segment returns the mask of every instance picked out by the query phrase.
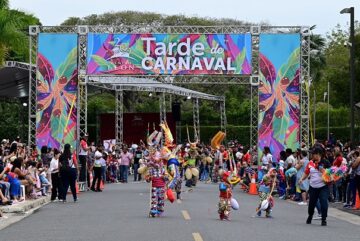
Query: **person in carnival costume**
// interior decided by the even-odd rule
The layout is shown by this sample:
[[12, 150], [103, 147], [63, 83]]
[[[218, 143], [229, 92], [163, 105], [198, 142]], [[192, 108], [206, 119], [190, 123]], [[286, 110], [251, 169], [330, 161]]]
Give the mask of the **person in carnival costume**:
[[264, 176], [261, 182], [260, 181], [259, 194], [260, 200], [259, 205], [256, 210], [258, 216], [260, 217], [263, 211], [267, 212], [266, 213], [265, 217], [270, 218], [271, 216], [272, 209], [274, 205], [274, 201], [272, 195], [272, 193], [274, 189], [277, 185], [277, 172], [275, 168], [271, 168], [268, 173]]
[[168, 179], [165, 166], [163, 165], [160, 152], [158, 151], [156, 147], [160, 142], [162, 137], [162, 133], [155, 130], [147, 139], [149, 154], [147, 158], [146, 168], [144, 170], [140, 170], [141, 173], [145, 173], [145, 179], [147, 182], [151, 182], [150, 201], [150, 208], [149, 217], [154, 217], [162, 215], [164, 211], [165, 197], [165, 192], [166, 182]]
[[197, 185], [196, 184], [199, 176], [199, 171], [197, 167], [196, 166], [196, 160], [200, 157], [197, 146], [198, 142], [198, 139], [195, 143], [190, 142], [190, 139], [188, 130], [187, 128], [188, 139], [190, 147], [186, 156], [185, 157], [185, 163], [184, 161], [183, 165], [185, 168], [185, 175], [186, 183], [185, 185], [190, 188]]
[[[174, 140], [171, 132], [166, 122], [159, 124], [162, 129], [164, 133], [165, 138], [164, 145], [161, 152], [162, 156], [165, 160], [166, 161], [167, 169], [169, 179], [168, 186], [167, 184], [168, 190], [173, 190], [175, 191], [177, 195], [177, 199], [181, 199], [181, 191], [182, 179], [180, 173], [179, 166], [180, 168], [180, 163], [178, 159], [176, 157], [176, 153], [181, 149], [181, 145], [176, 146], [173, 142]], [[169, 191], [166, 193], [170, 194]], [[169, 200], [171, 199], [168, 196]]]
[[212, 174], [213, 174], [212, 179], [215, 184], [216, 182], [217, 184], [219, 176], [221, 178], [223, 171], [223, 165], [225, 148], [221, 147], [221, 143], [224, 139], [226, 134], [224, 132], [220, 131], [212, 138], [211, 143], [211, 145], [212, 149], [216, 150], [216, 152], [214, 160], [214, 164]]
[[237, 171], [233, 172], [227, 171], [222, 174], [222, 181], [219, 185], [219, 192], [220, 190], [219, 196], [218, 211], [220, 220], [229, 220], [230, 213], [232, 208], [236, 210], [238, 209], [238, 204], [236, 200], [232, 198], [232, 190], [233, 186], [240, 182], [240, 178], [237, 177], [236, 172]]
[[188, 187], [191, 187], [196, 186], [197, 181], [199, 176], [199, 171], [197, 167], [196, 166], [196, 161], [198, 157], [199, 159], [199, 154], [196, 145], [198, 144], [196, 143], [190, 143], [190, 149], [189, 149], [187, 157], [185, 158], [186, 162], [184, 164], [186, 168], [185, 175], [186, 180], [186, 184], [184, 184]]

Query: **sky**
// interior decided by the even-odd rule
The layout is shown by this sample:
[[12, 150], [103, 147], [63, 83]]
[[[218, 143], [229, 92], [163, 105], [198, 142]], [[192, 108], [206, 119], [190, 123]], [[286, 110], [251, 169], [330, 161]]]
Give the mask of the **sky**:
[[325, 34], [331, 31], [338, 23], [345, 28], [350, 18], [349, 14], [342, 15], [338, 12], [344, 8], [353, 6], [355, 9], [355, 19], [359, 21], [360, 4], [360, 0], [246, 0], [154, 0], [68, 0], [10, 0], [10, 7], [31, 13], [39, 18], [42, 24], [49, 26], [58, 25], [69, 17], [83, 17], [92, 14], [99, 14], [112, 11], [123, 11], [128, 10], [154, 12], [168, 15], [179, 14], [183, 14], [187, 16], [192, 16], [218, 18], [232, 18], [257, 23], [264, 21], [272, 25], [289, 26], [295, 25], [298, 26], [317, 26], [315, 33]]

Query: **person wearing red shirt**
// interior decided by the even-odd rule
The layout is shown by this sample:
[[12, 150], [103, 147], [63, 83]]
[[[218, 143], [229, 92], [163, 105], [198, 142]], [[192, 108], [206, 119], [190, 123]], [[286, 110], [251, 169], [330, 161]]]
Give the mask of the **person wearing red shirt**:
[[231, 204], [232, 192], [231, 185], [228, 180], [230, 175], [230, 172], [224, 172], [222, 176], [222, 181], [219, 185], [219, 189], [220, 193], [219, 196], [218, 211], [220, 220], [229, 220], [230, 213], [231, 209]]
[[318, 200], [320, 201], [321, 209], [322, 222], [321, 223], [322, 227], [327, 225], [327, 221], [326, 221], [328, 209], [329, 188], [327, 184], [323, 181], [322, 177], [322, 173], [330, 166], [327, 160], [322, 160], [323, 150], [319, 148], [315, 148], [312, 152], [312, 159], [307, 165], [305, 169], [304, 175], [302, 177], [299, 181], [300, 186], [304, 180], [309, 178], [310, 183], [309, 192], [309, 196], [308, 217], [306, 223], [311, 224], [314, 212], [315, 207]]

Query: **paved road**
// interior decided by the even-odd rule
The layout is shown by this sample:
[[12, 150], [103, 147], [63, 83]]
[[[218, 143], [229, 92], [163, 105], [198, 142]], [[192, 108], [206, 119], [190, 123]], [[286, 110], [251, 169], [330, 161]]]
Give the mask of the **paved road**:
[[242, 240], [253, 241], [268, 240], [285, 241], [312, 240], [323, 241], [342, 240], [346, 241], [359, 240], [360, 226], [331, 217], [329, 218], [327, 227], [321, 227], [319, 221], [313, 221], [314, 225], [306, 225], [307, 207], [300, 206], [281, 200], [276, 201], [272, 219], [260, 218], [253, 218], [255, 208], [257, 204], [257, 196], [252, 196], [242, 193], [237, 187], [234, 193], [240, 205], [240, 209], [231, 213], [231, 221], [219, 221], [217, 213], [217, 185], [207, 184], [201, 184], [191, 192], [183, 193], [183, 199], [181, 203], [166, 203], [166, 209], [164, 218], [147, 218], [149, 198], [149, 184], [143, 183], [130, 183], [128, 184], [115, 184], [107, 185], [104, 193], [94, 193], [90, 192], [80, 194], [80, 203], [52, 203], [45, 206], [32, 215], [0, 232], [0, 240], [55, 241], [96, 241], [100, 240], [105, 241], [189, 241], [193, 240], [200, 241], [231, 241]]

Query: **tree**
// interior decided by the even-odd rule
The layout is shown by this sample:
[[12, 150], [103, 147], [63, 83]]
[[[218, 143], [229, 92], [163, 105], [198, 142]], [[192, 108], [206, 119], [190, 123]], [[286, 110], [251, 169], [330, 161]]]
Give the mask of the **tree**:
[[65, 20], [61, 25], [77, 25], [81, 24], [90, 25], [139, 25], [162, 26], [174, 26], [195, 25], [199, 26], [220, 25], [250, 25], [250, 23], [248, 22], [232, 19], [223, 18], [223, 19], [206, 18], [196, 17], [187, 17], [184, 15], [165, 15], [156, 13], [148, 12], [126, 11], [120, 12], [110, 12], [98, 15], [94, 14], [81, 18], [75, 17], [71, 17]]
[[[317, 94], [317, 101], [323, 101], [323, 93], [327, 91], [327, 82], [330, 82], [330, 104], [336, 108], [342, 106], [349, 107], [349, 87], [350, 89], [349, 80], [349, 50], [345, 43], [348, 43], [349, 35], [348, 31], [341, 29], [339, 25], [327, 36], [326, 45], [323, 52], [325, 60], [325, 62], [321, 64], [323, 66], [318, 74], [320, 78], [316, 80], [314, 84]], [[360, 33], [358, 29], [355, 40], [357, 47], [360, 43]], [[355, 53], [356, 62], [359, 63], [360, 56], [359, 51]], [[356, 76], [356, 83], [360, 83], [360, 77], [358, 73]], [[360, 85], [356, 84], [356, 93], [360, 92]], [[355, 96], [355, 101], [359, 101], [358, 100]], [[356, 72], [359, 73], [358, 67]], [[360, 66], [357, 63], [356, 66]]]
[[39, 19], [30, 14], [29, 14], [16, 10], [9, 9], [9, 5], [7, 0], [0, 0], [0, 65], [6, 60], [15, 60], [24, 62], [28, 61], [28, 41], [27, 34], [29, 25], [36, 25], [40, 24]]

